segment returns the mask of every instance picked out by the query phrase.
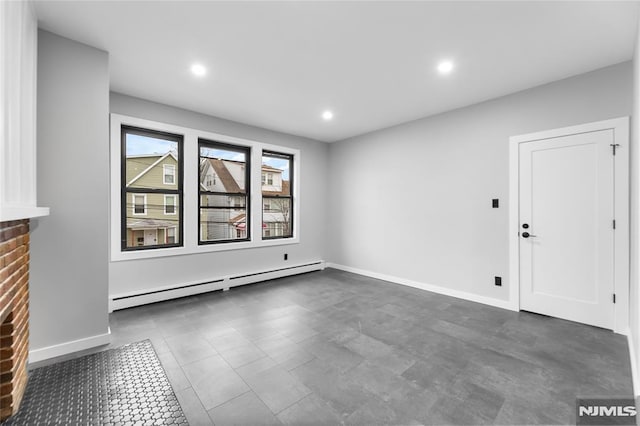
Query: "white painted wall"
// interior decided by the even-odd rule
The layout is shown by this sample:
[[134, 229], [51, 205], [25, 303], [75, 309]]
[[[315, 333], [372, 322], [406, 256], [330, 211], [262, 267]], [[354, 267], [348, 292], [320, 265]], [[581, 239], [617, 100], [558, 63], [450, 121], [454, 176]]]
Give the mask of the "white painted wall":
[[640, 27], [634, 52], [633, 69], [633, 113], [631, 121], [630, 162], [631, 160], [630, 171], [631, 176], [630, 183], [630, 333], [629, 341], [635, 394], [640, 395], [638, 375], [638, 367], [640, 363], [640, 312], [640, 241], [640, 160]]
[[[109, 291], [111, 295], [141, 291], [188, 282], [196, 282], [233, 274], [276, 268], [324, 259], [326, 254], [325, 248], [327, 191], [328, 144], [262, 129], [148, 101], [112, 92], [110, 110], [114, 113], [207, 131], [256, 141], [299, 149], [301, 161], [301, 176], [297, 178], [301, 186], [300, 205], [300, 244], [227, 251], [139, 260], [115, 261], [109, 263]], [[283, 253], [289, 254], [289, 261], [283, 261]]]
[[0, 1], [0, 221], [6, 221], [46, 215], [49, 209], [37, 207], [36, 196], [36, 78], [37, 56], [37, 20], [31, 0], [18, 2]]
[[105, 334], [108, 330], [108, 175], [109, 142], [108, 135], [109, 76], [107, 53], [45, 31], [39, 31], [37, 118], [37, 144], [38, 196], [41, 203], [51, 207], [51, 216], [32, 220], [30, 290], [30, 348], [32, 352], [50, 347]]
[[[450, 112], [378, 131], [330, 145], [329, 154], [329, 227], [330, 231], [329, 262], [375, 273], [503, 301], [509, 297], [508, 264], [508, 146], [509, 136], [630, 115], [632, 107], [632, 63], [627, 62]], [[491, 198], [500, 198], [500, 209], [491, 209]], [[503, 287], [494, 287], [494, 276], [502, 276]]]

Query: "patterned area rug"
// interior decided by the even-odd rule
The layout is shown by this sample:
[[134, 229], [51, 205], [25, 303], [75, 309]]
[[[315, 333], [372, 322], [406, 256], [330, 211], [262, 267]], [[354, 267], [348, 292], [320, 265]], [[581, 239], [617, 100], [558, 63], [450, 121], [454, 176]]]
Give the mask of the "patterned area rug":
[[189, 425], [150, 341], [146, 340], [135, 343], [32, 370], [29, 374], [29, 379], [25, 395], [18, 413], [2, 425], [163, 425]]

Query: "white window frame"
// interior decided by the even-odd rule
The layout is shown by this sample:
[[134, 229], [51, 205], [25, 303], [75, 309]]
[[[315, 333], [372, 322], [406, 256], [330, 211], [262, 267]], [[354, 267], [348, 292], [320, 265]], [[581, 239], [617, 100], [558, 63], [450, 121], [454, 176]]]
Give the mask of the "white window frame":
[[[146, 216], [147, 214], [147, 194], [131, 193], [132, 197], [132, 215], [135, 216]], [[136, 213], [136, 205], [135, 201], [136, 197], [143, 197], [144, 201], [143, 208], [144, 206], [144, 212], [142, 213]]]
[[[178, 210], [177, 201], [177, 194], [164, 194], [164, 214], [167, 215], [177, 215], [177, 208]], [[174, 201], [173, 205], [174, 209], [173, 213], [168, 213], [167, 210], [167, 206], [170, 204], [167, 204], [167, 197], [171, 197], [175, 200]]]
[[[176, 183], [176, 166], [174, 165], [168, 164], [164, 164], [163, 167], [163, 184], [168, 185], [175, 185]], [[166, 177], [168, 176], [166, 175], [171, 175], [173, 178], [173, 182], [167, 182]], [[171, 170], [171, 172], [167, 173], [168, 170]]]
[[[300, 242], [300, 225], [303, 219], [300, 215], [300, 195], [301, 181], [300, 169], [301, 157], [300, 150], [292, 148], [195, 129], [117, 114], [110, 114], [111, 135], [110, 140], [110, 196], [111, 200], [110, 219], [110, 261], [124, 261], [128, 260], [246, 249], [296, 244]], [[142, 250], [122, 251], [121, 246], [121, 129], [123, 125], [181, 135], [183, 136], [183, 211], [183, 237], [182, 246], [157, 248], [150, 250]], [[198, 142], [199, 138], [251, 148], [251, 185], [253, 189], [249, 202], [251, 206], [251, 240], [218, 244], [198, 245], [200, 227], [199, 223], [198, 200], [199, 186]], [[261, 166], [263, 151], [279, 152], [293, 155], [293, 175], [297, 177], [293, 189], [293, 210], [295, 219], [292, 238], [268, 240], [262, 240], [262, 211], [263, 203], [261, 191]]]

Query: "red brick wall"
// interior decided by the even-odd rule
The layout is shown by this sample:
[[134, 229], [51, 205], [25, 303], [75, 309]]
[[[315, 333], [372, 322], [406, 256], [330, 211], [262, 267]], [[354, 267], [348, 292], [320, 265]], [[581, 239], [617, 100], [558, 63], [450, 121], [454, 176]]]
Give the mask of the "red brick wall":
[[18, 221], [0, 222], [0, 400], [0, 422], [17, 412], [27, 383], [28, 340], [28, 289], [29, 267], [29, 220], [20, 220]]

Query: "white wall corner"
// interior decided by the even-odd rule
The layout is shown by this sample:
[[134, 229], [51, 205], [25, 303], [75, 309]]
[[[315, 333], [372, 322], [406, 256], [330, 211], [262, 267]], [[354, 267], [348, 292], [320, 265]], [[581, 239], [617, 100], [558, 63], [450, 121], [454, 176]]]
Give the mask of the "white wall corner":
[[29, 364], [34, 363], [84, 350], [111, 343], [111, 331], [109, 326], [105, 333], [59, 344], [37, 349], [29, 350]]

